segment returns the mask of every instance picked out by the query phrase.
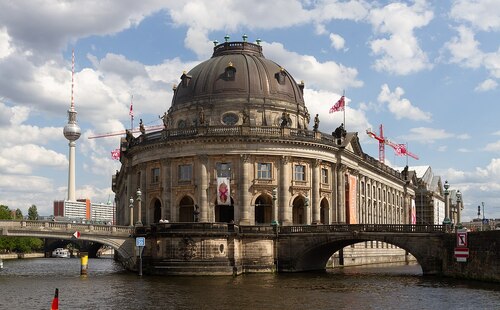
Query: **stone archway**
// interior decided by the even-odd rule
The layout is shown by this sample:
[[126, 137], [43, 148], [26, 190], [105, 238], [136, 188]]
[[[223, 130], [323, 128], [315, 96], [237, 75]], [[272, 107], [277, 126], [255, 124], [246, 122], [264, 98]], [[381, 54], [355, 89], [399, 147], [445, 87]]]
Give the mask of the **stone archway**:
[[262, 224], [270, 224], [272, 220], [272, 197], [268, 195], [262, 194], [256, 198], [255, 203], [255, 208], [254, 212], [255, 218], [255, 225]]
[[179, 203], [179, 222], [193, 222], [194, 220], [194, 203], [193, 199], [189, 196], [184, 196]]
[[320, 220], [321, 224], [329, 224], [330, 222], [330, 215], [329, 217], [330, 212], [329, 203], [326, 197], [321, 200], [320, 207]]
[[215, 203], [215, 221], [218, 222], [228, 222], [226, 223], [234, 222], [234, 202], [232, 196], [230, 200], [231, 201], [231, 205], [218, 205], [216, 200]]
[[159, 223], [159, 222], [162, 217], [161, 207], [161, 203], [159, 199], [155, 199], [153, 205], [153, 223]]
[[302, 196], [298, 196], [293, 200], [292, 211], [292, 223], [295, 225], [306, 224], [306, 220], [305, 205], [305, 198]]

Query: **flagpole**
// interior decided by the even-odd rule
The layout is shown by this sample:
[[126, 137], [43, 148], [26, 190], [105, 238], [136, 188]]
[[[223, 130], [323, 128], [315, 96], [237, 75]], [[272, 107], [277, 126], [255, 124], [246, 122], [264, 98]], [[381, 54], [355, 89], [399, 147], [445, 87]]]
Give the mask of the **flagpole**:
[[344, 98], [344, 103], [343, 116], [343, 120], [344, 128], [346, 131], [346, 127], [345, 114], [346, 107], [345, 102], [345, 90], [343, 90], [343, 95], [342, 95]]
[[133, 96], [131, 93], [131, 98], [130, 109], [129, 113], [131, 120], [131, 133], [133, 130], [133, 118], [134, 120], [133, 111]]

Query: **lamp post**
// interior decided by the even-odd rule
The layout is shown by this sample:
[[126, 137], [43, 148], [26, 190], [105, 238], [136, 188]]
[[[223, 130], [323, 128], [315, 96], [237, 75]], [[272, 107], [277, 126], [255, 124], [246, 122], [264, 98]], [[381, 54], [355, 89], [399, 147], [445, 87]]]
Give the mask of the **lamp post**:
[[133, 219], [133, 207], [134, 201], [133, 197], [130, 197], [129, 201], [130, 213], [130, 226], [134, 226]]
[[461, 227], [461, 208], [462, 198], [462, 194], [459, 189], [458, 191], [457, 189], [456, 197], [457, 195], [457, 222], [456, 224]]
[[445, 181], [444, 187], [445, 205], [445, 218], [443, 221], [443, 225], [449, 225], [451, 224], [450, 215], [450, 210], [448, 198], [449, 194], [448, 188], [449, 190], [449, 185], [448, 181]]
[[485, 229], [484, 225], [488, 222], [487, 221], [485, 218], [485, 206], [484, 202], [480, 203], [482, 204], [482, 214], [483, 216], [482, 221], [482, 225], [483, 229], [481, 230], [485, 230]]
[[141, 192], [140, 188], [138, 188], [136, 193], [137, 199], [136, 197], [138, 208], [138, 221], [136, 222], [136, 226], [142, 226], [141, 213], [142, 192]]

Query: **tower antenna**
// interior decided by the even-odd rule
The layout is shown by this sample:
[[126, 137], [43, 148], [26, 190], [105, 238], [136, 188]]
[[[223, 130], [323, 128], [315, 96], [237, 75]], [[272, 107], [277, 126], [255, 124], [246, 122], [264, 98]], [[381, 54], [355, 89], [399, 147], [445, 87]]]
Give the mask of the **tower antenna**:
[[63, 133], [65, 137], [69, 142], [69, 159], [68, 182], [68, 201], [76, 201], [75, 194], [75, 160], [76, 142], [81, 134], [81, 130], [77, 123], [76, 117], [77, 113], [74, 108], [74, 49], [72, 52], [72, 71], [71, 94], [71, 101], [70, 108], [68, 111], [68, 122], [63, 129]]

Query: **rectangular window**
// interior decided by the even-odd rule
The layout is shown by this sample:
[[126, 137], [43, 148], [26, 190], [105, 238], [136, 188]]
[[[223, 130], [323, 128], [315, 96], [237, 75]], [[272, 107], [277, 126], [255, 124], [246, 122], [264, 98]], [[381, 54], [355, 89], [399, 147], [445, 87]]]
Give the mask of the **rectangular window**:
[[305, 166], [303, 165], [295, 165], [294, 178], [297, 181], [305, 181]]
[[272, 177], [271, 170], [272, 166], [271, 163], [258, 163], [257, 176], [258, 179], [271, 179]]
[[160, 179], [160, 169], [158, 168], [152, 168], [151, 171], [151, 183], [159, 183]]
[[231, 163], [217, 163], [216, 165], [217, 173], [217, 177], [224, 177], [231, 178]]
[[191, 181], [192, 177], [192, 165], [188, 164], [190, 165], [179, 165], [179, 181]]
[[328, 169], [322, 168], [321, 173], [321, 182], [325, 184], [328, 184]]

